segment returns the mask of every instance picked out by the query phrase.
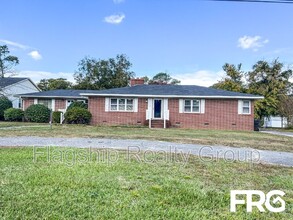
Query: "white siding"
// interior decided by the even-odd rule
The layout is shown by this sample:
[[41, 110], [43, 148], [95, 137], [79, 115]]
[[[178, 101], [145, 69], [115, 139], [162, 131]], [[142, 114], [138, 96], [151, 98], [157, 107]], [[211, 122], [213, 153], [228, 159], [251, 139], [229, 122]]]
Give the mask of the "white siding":
[[19, 108], [19, 106], [20, 102], [19, 97], [14, 97], [14, 95], [29, 93], [38, 92], [40, 91], [27, 79], [22, 81], [6, 87], [2, 89], [4, 91], [2, 92], [6, 97], [7, 95], [8, 99], [12, 101], [13, 107], [14, 108]]

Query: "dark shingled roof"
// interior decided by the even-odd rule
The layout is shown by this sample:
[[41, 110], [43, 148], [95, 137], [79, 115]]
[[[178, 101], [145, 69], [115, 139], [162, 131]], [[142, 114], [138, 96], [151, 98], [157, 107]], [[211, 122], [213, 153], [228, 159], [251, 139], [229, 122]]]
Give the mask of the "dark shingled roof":
[[20, 94], [17, 96], [24, 97], [48, 97], [52, 98], [57, 97], [75, 98], [79, 98], [83, 97], [79, 94], [84, 93], [91, 92], [89, 93], [96, 92], [96, 90], [67, 90], [61, 89], [59, 90], [53, 90], [38, 92], [32, 93]]
[[138, 97], [141, 96], [147, 97], [148, 96], [154, 97], [152, 96], [162, 97], [166, 96], [170, 97], [174, 96], [175, 97], [205, 97], [226, 98], [245, 97], [253, 99], [258, 99], [263, 97], [255, 95], [250, 94], [221, 90], [210, 88], [198, 86], [188, 85], [135, 85], [137, 86], [118, 88], [103, 90], [53, 90], [41, 92], [24, 94], [20, 94], [19, 96], [24, 97], [48, 97], [52, 98], [57, 97], [73, 98], [77, 98], [91, 96], [101, 96], [106, 95], [113, 96], [126, 95]]
[[6, 87], [22, 81], [28, 79], [29, 81], [29, 78], [12, 77], [11, 77], [6, 77], [8, 78], [0, 78], [0, 88], [4, 88]]
[[[259, 96], [250, 94], [235, 92], [228, 91], [205, 87], [192, 85], [135, 85], [137, 86], [119, 88], [104, 90], [100, 90], [92, 92], [84, 92], [81, 94], [91, 96], [97, 95], [98, 96], [103, 94], [108, 95], [121, 95], [148, 96], [182, 96], [180, 97], [189, 96], [210, 97], [217, 96], [230, 98], [228, 97], [248, 97], [257, 99], [263, 96]], [[87, 95], [86, 93], [91, 93]]]

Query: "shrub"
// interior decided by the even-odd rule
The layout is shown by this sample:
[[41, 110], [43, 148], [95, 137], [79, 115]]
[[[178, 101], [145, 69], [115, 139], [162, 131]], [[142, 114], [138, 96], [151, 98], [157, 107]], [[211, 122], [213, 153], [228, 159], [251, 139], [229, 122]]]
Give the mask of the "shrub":
[[53, 120], [53, 123], [60, 123], [60, 121], [61, 113], [63, 112], [59, 111], [54, 111], [52, 116]]
[[24, 113], [25, 117], [28, 121], [33, 122], [44, 123], [49, 122], [50, 118], [50, 108], [49, 110], [46, 106], [40, 104], [36, 104], [29, 106]]
[[19, 109], [11, 108], [4, 110], [4, 119], [7, 121], [22, 121], [24, 114], [23, 110]]
[[67, 123], [74, 124], [88, 124], [90, 121], [92, 116], [90, 112], [86, 109], [79, 107], [75, 107], [66, 111], [65, 115], [65, 119]]
[[71, 108], [78, 107], [86, 109], [88, 109], [88, 105], [81, 101], [76, 101], [72, 102], [68, 107], [67, 110], [70, 110]]
[[10, 108], [12, 108], [12, 103], [7, 97], [3, 96], [1, 96], [0, 99], [0, 120], [3, 120], [4, 118], [4, 111]]

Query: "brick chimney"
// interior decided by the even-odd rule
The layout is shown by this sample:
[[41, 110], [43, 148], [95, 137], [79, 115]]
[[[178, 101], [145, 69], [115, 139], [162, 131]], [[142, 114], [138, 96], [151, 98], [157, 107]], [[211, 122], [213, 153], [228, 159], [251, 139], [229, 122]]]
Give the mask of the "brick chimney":
[[130, 79], [130, 86], [141, 85], [145, 84], [144, 83], [144, 78], [132, 78], [134, 79]]

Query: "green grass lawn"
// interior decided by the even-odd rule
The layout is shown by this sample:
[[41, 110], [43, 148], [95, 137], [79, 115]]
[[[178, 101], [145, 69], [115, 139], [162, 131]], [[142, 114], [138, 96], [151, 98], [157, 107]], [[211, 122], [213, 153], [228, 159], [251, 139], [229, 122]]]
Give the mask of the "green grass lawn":
[[[239, 131], [202, 130], [188, 129], [151, 129], [144, 127], [121, 127], [99, 126], [66, 125], [53, 125], [53, 129], [50, 129], [49, 124], [16, 123], [0, 122], [0, 136], [20, 136], [24, 135], [29, 136], [58, 137], [79, 137], [114, 138], [119, 138], [142, 139], [167, 141], [184, 143], [188, 143], [208, 145], [221, 145], [239, 147], [249, 147], [264, 150], [268, 150], [293, 152], [293, 138], [261, 133], [257, 132]], [[26, 126], [18, 128], [14, 126]]]
[[[193, 157], [185, 164], [181, 161], [164, 161], [165, 155], [149, 155], [147, 160], [156, 159], [153, 163], [140, 162], [135, 158], [127, 159], [127, 152], [121, 151], [117, 154], [120, 158], [115, 162], [109, 163], [96, 157], [81, 162], [77, 160], [71, 164], [73, 157], [67, 157], [67, 161], [57, 158], [58, 152], [75, 152], [86, 151], [83, 149], [53, 148], [49, 162], [45, 156], [39, 156], [33, 163], [33, 148], [0, 148], [0, 219], [293, 219], [293, 183], [292, 179], [293, 169], [274, 166], [255, 165], [235, 162], [231, 163], [222, 161], [206, 162], [200, 161], [198, 157]], [[230, 190], [255, 189], [267, 192], [273, 189], [283, 190], [286, 194], [283, 198], [286, 202], [286, 211], [282, 213], [261, 213], [254, 209], [252, 213], [245, 213], [245, 206], [240, 206], [237, 213], [230, 213], [229, 209], [230, 201]], [[46, 149], [40, 149], [36, 152], [46, 152]]]

